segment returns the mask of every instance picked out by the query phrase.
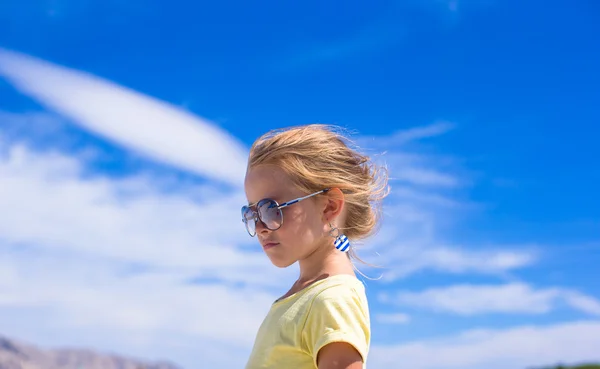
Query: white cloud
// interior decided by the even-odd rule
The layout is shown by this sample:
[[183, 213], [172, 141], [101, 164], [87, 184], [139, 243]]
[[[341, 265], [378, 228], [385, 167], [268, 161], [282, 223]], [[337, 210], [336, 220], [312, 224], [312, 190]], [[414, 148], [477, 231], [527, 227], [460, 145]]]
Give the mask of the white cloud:
[[410, 168], [400, 169], [394, 173], [393, 179], [404, 181], [420, 185], [433, 185], [447, 187], [455, 187], [459, 185], [459, 182], [457, 178], [453, 176], [437, 172], [433, 170]]
[[411, 318], [408, 314], [400, 313], [392, 313], [390, 314], [378, 314], [375, 316], [376, 320], [380, 323], [387, 324], [405, 324], [409, 322]]
[[3, 179], [0, 194], [0, 238], [10, 243], [26, 243], [56, 251], [68, 251], [125, 262], [138, 263], [164, 268], [175, 268], [223, 280], [249, 282], [272, 284], [273, 280], [254, 277], [254, 273], [267, 267], [268, 261], [261, 252], [242, 252], [237, 245], [249, 244], [253, 245], [257, 242], [246, 234], [240, 219], [239, 208], [246, 201], [241, 191], [230, 192], [206, 185], [194, 202], [185, 192], [163, 193], [157, 190], [152, 176], [139, 176], [117, 179], [86, 173], [78, 160], [55, 152], [36, 153], [21, 145], [10, 145], [0, 159], [0, 175]]
[[[187, 282], [186, 273], [173, 270], [150, 270], [146, 272], [126, 273], [119, 264], [64, 253], [57, 256], [35, 250], [3, 253], [0, 265], [10, 271], [10, 279], [0, 281], [1, 308], [35, 308], [52, 311], [53, 318], [51, 325], [65, 329], [82, 328], [101, 328], [124, 332], [145, 333], [151, 336], [161, 331], [171, 331], [176, 334], [190, 334], [201, 338], [246, 345], [250, 345], [262, 315], [274, 299], [274, 295], [256, 290], [254, 286], [233, 288], [220, 284], [196, 284]], [[16, 319], [2, 314], [2, 319]], [[238, 309], [243, 304], [245, 309]]]
[[400, 292], [392, 297], [386, 296], [385, 300], [401, 306], [410, 306], [429, 310], [449, 312], [464, 315], [495, 313], [519, 313], [536, 314], [547, 313], [555, 308], [557, 302], [563, 301], [574, 308], [595, 315], [600, 315], [600, 302], [592, 297], [584, 295], [578, 292], [559, 288], [536, 289], [524, 283], [512, 283], [501, 285], [474, 285], [466, 284], [437, 288], [432, 288], [419, 292]]
[[[171, 214], [176, 208], [180, 213], [178, 222], [187, 223], [207, 224], [209, 218], [196, 210], [193, 204], [183, 202], [181, 198], [164, 196], [164, 202], [147, 195], [148, 188], [137, 182], [138, 191], [131, 199], [121, 199], [119, 193], [123, 191], [127, 184], [101, 176], [82, 179], [82, 169], [77, 161], [57, 153], [37, 154], [22, 146], [11, 146], [0, 166], [4, 181], [0, 204], [5, 211], [0, 227], [1, 234], [7, 239], [44, 244], [55, 247], [71, 247], [80, 251], [89, 251], [123, 259], [131, 258], [170, 264], [169, 258], [176, 258], [173, 247], [183, 247], [180, 243], [166, 247], [168, 239], [175, 239], [178, 233], [166, 234], [161, 230], [173, 228], [168, 225], [175, 219], [163, 219], [165, 214]], [[168, 222], [155, 234], [157, 222]], [[106, 240], [117, 234], [122, 235], [120, 240]], [[187, 258], [179, 258], [183, 263]]]
[[[204, 120], [167, 104], [123, 87], [82, 72], [72, 70], [24, 55], [6, 50], [0, 49], [0, 73], [21, 92], [37, 100], [43, 105], [70, 118], [73, 122], [92, 132], [155, 160], [238, 186], [242, 186], [245, 170], [247, 149], [230, 135]], [[211, 159], [218, 156], [219, 160]]]
[[455, 124], [451, 122], [445, 121], [439, 121], [425, 126], [415, 127], [403, 130], [398, 131], [389, 138], [393, 143], [398, 144], [402, 144], [427, 138], [431, 138], [439, 136], [444, 134], [450, 131], [455, 128]]
[[395, 368], [401, 362], [415, 369], [436, 369], [440, 368], [457, 369], [479, 369], [483, 368], [496, 369], [537, 367], [559, 363], [596, 362], [600, 359], [600, 321], [581, 321], [542, 327], [528, 326], [518, 327], [502, 330], [474, 330], [443, 338], [395, 345], [375, 346], [372, 351], [372, 360], [369, 364], [371, 368]]
[[[208, 363], [230, 365], [225, 367], [234, 368], [242, 365], [260, 322], [275, 296], [250, 287], [234, 288], [223, 285], [201, 285], [185, 284], [185, 274], [173, 271], [138, 273], [127, 276], [112, 263], [63, 255], [57, 257], [33, 252], [2, 255], [1, 268], [11, 267], [11, 280], [0, 280], [0, 323], [2, 334], [23, 339], [46, 346], [78, 346], [154, 359], [169, 359], [192, 369], [200, 358]], [[226, 349], [231, 353], [226, 357], [218, 356]], [[236, 359], [232, 353], [242, 355]]]
[[[205, 191], [184, 187], [175, 192], [163, 193], [151, 174], [117, 178], [89, 173], [80, 160], [54, 151], [37, 152], [26, 146], [0, 140], [0, 315], [2, 333], [37, 343], [75, 345], [79, 341], [94, 348], [152, 357], [158, 355], [191, 365], [198, 357], [198, 347], [210, 347], [219, 352], [224, 351], [246, 353], [262, 318], [273, 300], [291, 281], [295, 269], [281, 270], [273, 268], [257, 246], [254, 251], [240, 248], [244, 244], [255, 246], [256, 241], [247, 236], [239, 218], [239, 205], [245, 201], [240, 191], [224, 191], [209, 184], [202, 185]], [[217, 364], [223, 362], [204, 349], [201, 354]], [[244, 364], [239, 359], [228, 358], [233, 368]], [[193, 279], [210, 280], [192, 284]]]
[[[363, 135], [358, 141], [361, 145], [370, 146], [374, 145], [391, 151], [395, 151], [401, 149], [407, 149], [410, 144], [417, 143], [426, 139], [439, 137], [449, 132], [455, 128], [457, 124], [447, 121], [438, 121], [433, 123], [421, 126], [412, 127], [399, 130], [389, 135], [381, 136], [373, 136]], [[414, 160], [419, 160], [424, 159], [424, 157], [408, 154], [408, 151], [398, 155], [405, 163]]]
[[480, 251], [475, 251], [458, 247], [436, 246], [431, 240], [429, 245], [410, 246], [410, 243], [395, 245], [380, 252], [383, 259], [390, 260], [388, 269], [385, 274], [385, 280], [392, 281], [409, 275], [424, 270], [456, 274], [472, 273], [485, 274], [502, 274], [508, 271], [531, 265], [536, 259], [536, 253], [525, 248], [512, 248], [506, 247]]
[[470, 181], [459, 174], [463, 171], [455, 158], [435, 154], [419, 148], [423, 140], [444, 135], [456, 126], [452, 122], [440, 121], [429, 125], [405, 129], [388, 136], [364, 136], [356, 140], [359, 146], [385, 151], [385, 155], [372, 156], [381, 164], [386, 164], [390, 170], [391, 192], [384, 209], [383, 226], [380, 231], [361, 252], [369, 262], [384, 267], [381, 281], [392, 282], [419, 272], [432, 272], [458, 274], [472, 273], [490, 275], [504, 275], [508, 272], [532, 265], [538, 258], [538, 245], [456, 245], [448, 244], [444, 229], [452, 231], [463, 226], [457, 222], [468, 211], [477, 210], [477, 204], [463, 200], [460, 193]]
[[431, 207], [434, 206], [444, 209], [449, 208], [460, 208], [464, 206], [461, 202], [446, 196], [440, 194], [417, 190], [409, 185], [403, 186], [393, 185], [393, 198], [402, 201], [411, 201], [422, 205]]
[[387, 165], [390, 169], [392, 191], [384, 210], [383, 227], [365, 250], [377, 249], [377, 257], [367, 257], [369, 261], [384, 267], [382, 281], [391, 282], [418, 272], [431, 272], [462, 274], [473, 273], [491, 275], [504, 275], [510, 271], [532, 265], [537, 259], [538, 247], [534, 245], [453, 245], [447, 243], [443, 228], [451, 230], [461, 227], [458, 221], [466, 212], [474, 210], [477, 206], [460, 198], [460, 192], [470, 181], [459, 174], [463, 171], [454, 158], [435, 154], [419, 148], [423, 140], [444, 135], [456, 126], [452, 122], [441, 121], [428, 125], [405, 129], [388, 136], [365, 136], [356, 141], [362, 147], [373, 147], [387, 152], [376, 160]]
[[592, 315], [600, 315], [600, 300], [590, 296], [585, 295], [576, 291], [565, 290], [561, 290], [561, 297], [565, 300], [567, 304], [574, 308]]

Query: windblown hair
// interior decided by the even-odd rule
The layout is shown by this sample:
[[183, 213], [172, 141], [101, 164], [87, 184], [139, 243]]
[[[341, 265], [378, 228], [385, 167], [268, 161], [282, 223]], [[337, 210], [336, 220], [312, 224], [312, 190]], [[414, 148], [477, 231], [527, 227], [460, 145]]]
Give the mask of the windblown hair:
[[347, 137], [341, 134], [342, 129], [334, 126], [318, 124], [306, 125], [269, 131], [255, 141], [251, 148], [248, 163], [249, 168], [262, 164], [273, 164], [283, 169], [299, 189], [307, 194], [327, 188], [338, 188], [344, 193], [346, 212], [345, 224], [337, 224], [338, 228], [351, 240], [363, 239], [371, 235], [376, 231], [381, 215], [382, 201], [389, 191], [387, 184], [387, 169], [374, 164], [369, 157], [358, 152]]

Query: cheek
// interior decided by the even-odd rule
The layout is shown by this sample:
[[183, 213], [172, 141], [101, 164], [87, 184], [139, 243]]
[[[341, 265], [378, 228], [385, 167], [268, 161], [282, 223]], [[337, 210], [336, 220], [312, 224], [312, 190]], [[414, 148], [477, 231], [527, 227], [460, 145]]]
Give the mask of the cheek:
[[283, 225], [280, 230], [287, 235], [293, 235], [301, 233], [303, 226], [305, 222], [305, 214], [297, 209], [293, 208], [283, 209]]
[[284, 223], [281, 229], [283, 237], [289, 238], [290, 243], [311, 241], [322, 236], [323, 234], [323, 226], [318, 218], [309, 216], [310, 213], [301, 208], [295, 209], [290, 208], [288, 212], [284, 212]]

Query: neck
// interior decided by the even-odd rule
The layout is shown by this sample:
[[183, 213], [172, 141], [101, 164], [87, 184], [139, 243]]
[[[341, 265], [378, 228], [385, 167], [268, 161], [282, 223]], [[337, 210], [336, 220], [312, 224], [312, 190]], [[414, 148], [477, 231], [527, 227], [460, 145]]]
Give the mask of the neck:
[[331, 245], [323, 245], [316, 248], [313, 252], [303, 259], [299, 260], [300, 273], [299, 282], [304, 282], [313, 280], [325, 276], [340, 274], [354, 274], [353, 266], [347, 254], [339, 251]]

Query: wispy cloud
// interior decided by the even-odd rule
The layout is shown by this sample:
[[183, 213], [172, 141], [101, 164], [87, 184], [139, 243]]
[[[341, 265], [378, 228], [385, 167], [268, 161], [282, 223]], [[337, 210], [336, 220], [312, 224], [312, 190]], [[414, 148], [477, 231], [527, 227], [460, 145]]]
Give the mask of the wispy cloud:
[[456, 124], [448, 121], [438, 121], [431, 124], [403, 129], [397, 131], [385, 136], [365, 136], [361, 137], [361, 142], [363, 142], [367, 145], [377, 144], [378, 147], [384, 147], [390, 149], [405, 145], [409, 143], [416, 142], [426, 139], [438, 137], [443, 135], [451, 131], [456, 128]]
[[483, 368], [496, 369], [536, 367], [561, 363], [595, 362], [599, 359], [598, 348], [600, 344], [600, 321], [583, 321], [545, 326], [524, 326], [501, 330], [473, 330], [442, 338], [394, 345], [380, 345], [373, 347], [370, 366], [377, 368], [396, 368], [399, 360], [410, 364], [411, 369], [436, 369], [440, 368], [457, 369], [479, 369]]
[[383, 298], [384, 300], [402, 306], [407, 306], [440, 312], [448, 312], [463, 315], [498, 313], [517, 313], [536, 314], [547, 313], [556, 308], [557, 303], [564, 302], [576, 309], [587, 313], [600, 316], [600, 301], [594, 298], [572, 290], [555, 287], [551, 288], [536, 289], [529, 285], [517, 282], [500, 285], [479, 285], [465, 284], [436, 288], [432, 288], [419, 292], [399, 292], [395, 296]]
[[63, 250], [102, 257], [122, 262], [139, 263], [156, 267], [173, 268], [233, 281], [248, 281], [252, 279], [252, 270], [257, 271], [266, 266], [266, 259], [258, 252], [244, 253], [237, 247], [251, 241], [245, 232], [239, 218], [239, 206], [246, 201], [242, 192], [228, 192], [210, 185], [204, 185], [199, 193], [189, 188], [190, 192], [164, 193], [155, 185], [161, 181], [149, 175], [139, 175], [115, 179], [98, 174], [94, 175], [85, 172], [80, 161], [56, 152], [37, 153], [22, 145], [3, 146], [4, 155], [0, 156], [0, 174], [3, 179], [0, 194], [0, 236], [7, 242], [32, 244], [57, 251]]
[[[421, 148], [423, 141], [439, 137], [455, 129], [457, 124], [446, 121], [439, 121], [431, 124], [403, 129], [386, 136], [362, 136], [356, 142], [359, 147], [385, 151], [384, 155], [373, 157], [390, 169], [392, 191], [384, 213], [384, 225], [367, 249], [377, 249], [376, 264], [384, 266], [382, 282], [392, 282], [419, 272], [430, 272], [460, 274], [504, 275], [508, 272], [532, 265], [538, 260], [539, 247], [535, 245], [479, 245], [466, 242], [462, 245], [449, 243], [441, 230], [445, 227], [455, 229], [463, 226], [456, 221], [465, 210], [473, 210], [476, 206], [464, 199], [471, 181], [463, 176], [455, 158], [435, 154]], [[461, 191], [465, 194], [464, 198], [457, 196]]]
[[35, 99], [43, 105], [71, 119], [71, 121], [81, 127], [152, 159], [240, 187], [242, 183], [245, 170], [247, 149], [234, 138], [213, 124], [166, 103], [89, 74], [73, 70], [15, 52], [0, 49], [0, 74], [13, 84], [19, 91]]
[[515, 247], [505, 247], [483, 251], [478, 251], [456, 247], [445, 247], [432, 245], [414, 246], [406, 244], [392, 246], [381, 252], [384, 257], [389, 260], [393, 268], [386, 272], [384, 280], [389, 281], [404, 277], [419, 271], [430, 271], [455, 274], [463, 274], [472, 273], [488, 275], [502, 275], [508, 271], [525, 267], [535, 262], [537, 257], [536, 252], [532, 249], [519, 250]]
[[560, 293], [561, 298], [569, 305], [574, 308], [592, 315], [596, 315], [600, 316], [600, 300], [594, 297], [586, 295], [577, 291], [562, 289]]
[[458, 179], [453, 176], [440, 173], [432, 170], [411, 168], [403, 169], [399, 168], [400, 170], [394, 173], [393, 180], [399, 180], [421, 185], [434, 185], [446, 187], [456, 187], [459, 183]]
[[[294, 271], [269, 268], [268, 261], [260, 251], [239, 247], [251, 242], [240, 222], [237, 209], [244, 201], [242, 192], [224, 191], [211, 183], [198, 192], [187, 186], [175, 192], [165, 193], [155, 184], [161, 180], [148, 174], [115, 178], [85, 171], [84, 163], [79, 159], [49, 150], [39, 153], [25, 145], [0, 140], [0, 188], [0, 302], [0, 323], [3, 333], [40, 343], [73, 345], [75, 336], [95, 337], [82, 342], [92, 347], [153, 357], [158, 354], [170, 358], [178, 351], [177, 361], [192, 367], [197, 357], [197, 346], [184, 348], [191, 341], [217, 349], [244, 353], [250, 345], [264, 311], [276, 297], [275, 289], [280, 290]], [[222, 361], [209, 352], [202, 353], [217, 366]], [[49, 340], [43, 338], [52, 331], [61, 331]], [[244, 362], [236, 361], [229, 367], [239, 367]], [[237, 311], [242, 304], [245, 312]]]
[[434, 188], [444, 189], [462, 187], [467, 183], [457, 175], [455, 160], [447, 156], [435, 155], [427, 152], [420, 147], [423, 141], [443, 136], [455, 128], [456, 124], [444, 120], [427, 125], [412, 127], [396, 131], [388, 135], [368, 136], [362, 136], [355, 142], [361, 147], [367, 148], [371, 151], [378, 150], [386, 154], [373, 156], [377, 160], [384, 161], [392, 170], [390, 178], [395, 186], [405, 184], [413, 186], [421, 192], [430, 191]]
[[390, 136], [390, 143], [401, 144], [413, 141], [420, 140], [427, 138], [433, 138], [444, 134], [450, 131], [456, 127], [454, 123], [446, 121], [440, 121], [432, 124], [420, 127], [416, 127], [404, 130], [398, 131]]
[[409, 322], [410, 322], [411, 317], [407, 314], [401, 313], [392, 313], [388, 314], [378, 314], [375, 316], [376, 320], [380, 323], [387, 324], [405, 324]]

